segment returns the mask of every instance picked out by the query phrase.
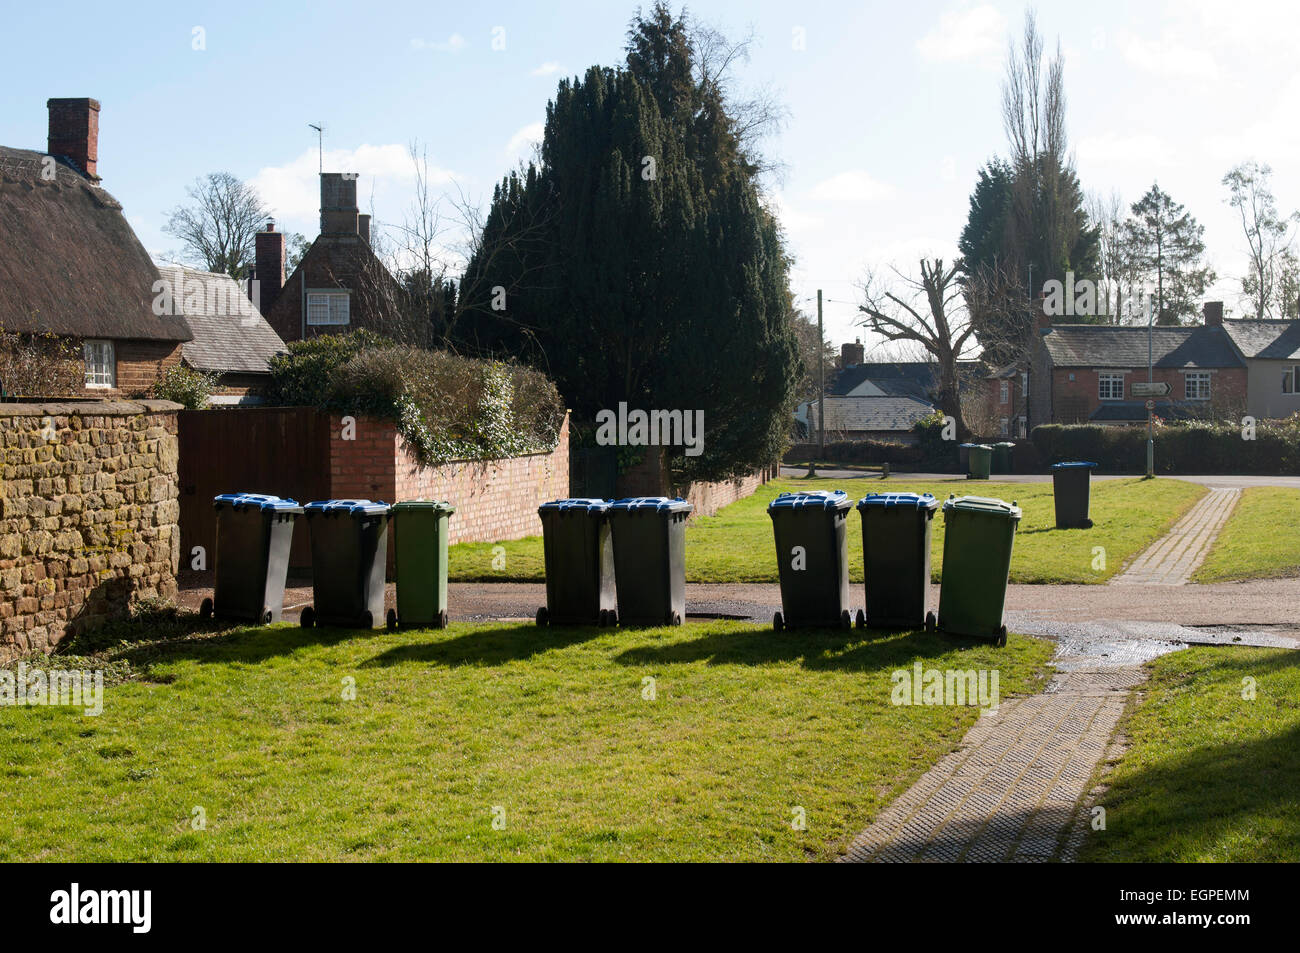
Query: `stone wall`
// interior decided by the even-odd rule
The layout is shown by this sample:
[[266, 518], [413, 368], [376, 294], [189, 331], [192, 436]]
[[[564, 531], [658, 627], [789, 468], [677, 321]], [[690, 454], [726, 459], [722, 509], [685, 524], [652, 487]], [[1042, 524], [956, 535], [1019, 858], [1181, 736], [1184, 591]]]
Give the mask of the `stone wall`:
[[64, 638], [126, 614], [131, 601], [148, 598], [175, 596], [179, 546], [177, 484], [177, 404], [146, 400], [0, 405], [0, 438], [3, 442], [3, 467], [0, 471], [0, 659], [54, 648]]

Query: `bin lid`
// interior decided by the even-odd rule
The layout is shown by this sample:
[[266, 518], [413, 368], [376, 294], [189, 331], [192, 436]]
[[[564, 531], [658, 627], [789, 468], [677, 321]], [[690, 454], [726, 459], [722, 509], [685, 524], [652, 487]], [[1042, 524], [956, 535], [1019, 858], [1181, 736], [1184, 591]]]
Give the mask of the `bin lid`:
[[924, 509], [933, 510], [938, 506], [938, 502], [934, 496], [928, 493], [920, 494], [909, 492], [892, 492], [890, 493], [875, 493], [867, 495], [857, 503], [857, 509], [861, 511], [869, 507], [914, 507], [919, 510]]
[[959, 447], [967, 449], [977, 446], [981, 446], [982, 445], [967, 442], [965, 443], [959, 444]]
[[427, 511], [450, 514], [455, 513], [455, 507], [445, 501], [414, 500], [397, 502], [391, 505], [390, 510], [394, 512], [404, 512]]
[[553, 511], [566, 512], [570, 511], [597, 512], [607, 512], [611, 504], [604, 499], [592, 498], [570, 498], [549, 501], [540, 505], [538, 509], [539, 514], [543, 512]]
[[652, 497], [637, 497], [615, 500], [610, 505], [610, 509], [629, 512], [687, 513], [692, 512], [693, 506], [682, 498]]
[[1050, 469], [1080, 469], [1085, 468], [1090, 469], [1098, 466], [1097, 462], [1077, 461], [1070, 461], [1066, 462], [1059, 462], [1052, 465]]
[[968, 446], [971, 450], [976, 449], [987, 450], [991, 452], [994, 448], [992, 445], [984, 444], [970, 444], [965, 446]]
[[380, 515], [387, 514], [390, 509], [389, 505], [381, 501], [360, 500], [352, 499], [330, 499], [332, 500], [314, 501], [305, 505], [304, 510], [309, 514], [314, 512], [339, 514], [346, 513], [353, 515]]
[[1004, 441], [994, 444], [994, 448], [1001, 447], [1006, 447], [1014, 449], [1016, 443], [1009, 441]]
[[254, 507], [265, 511], [301, 512], [302, 508], [296, 501], [290, 498], [282, 498], [274, 495], [247, 493], [229, 493], [216, 496], [213, 501], [215, 507], [226, 503], [234, 507]]
[[841, 490], [832, 491], [810, 491], [791, 493], [781, 493], [769, 503], [768, 509], [769, 513], [774, 510], [812, 508], [830, 510], [846, 510], [852, 505], [845, 491]]
[[973, 496], [967, 496], [959, 497], [951, 496], [942, 504], [945, 514], [952, 510], [1000, 515], [1004, 515], [1013, 520], [1020, 520], [1023, 511], [1014, 502], [1010, 503], [999, 499]]

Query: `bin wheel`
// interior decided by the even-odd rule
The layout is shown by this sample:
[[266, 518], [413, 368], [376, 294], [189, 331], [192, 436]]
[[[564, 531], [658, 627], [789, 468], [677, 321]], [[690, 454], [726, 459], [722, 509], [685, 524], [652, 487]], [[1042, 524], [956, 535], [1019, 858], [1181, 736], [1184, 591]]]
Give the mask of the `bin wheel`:
[[609, 613], [608, 610], [603, 609], [598, 611], [597, 626], [601, 628], [609, 626], [608, 617]]
[[398, 619], [396, 611], [393, 609], [388, 609], [386, 616], [386, 626], [389, 631], [394, 631], [398, 629]]
[[612, 627], [617, 627], [619, 623], [616, 609], [608, 610], [608, 625]]
[[1090, 519], [1084, 519], [1081, 525], [1081, 527], [1085, 529], [1089, 529], [1093, 528], [1093, 521]]
[[364, 610], [359, 617], [359, 628], [366, 629], [374, 629], [374, 620], [373, 616], [369, 610]]
[[549, 613], [547, 607], [543, 606], [538, 608], [536, 615], [536, 626], [545, 626], [549, 624]]
[[864, 610], [857, 610], [856, 619], [856, 627], [863, 630], [866, 626], [866, 619]]
[[212, 618], [214, 607], [213, 599], [205, 597], [202, 601], [199, 610], [200, 617], [206, 620]]
[[680, 626], [683, 624], [683, 620], [681, 614], [674, 611], [671, 618], [671, 624], [674, 626]]
[[309, 606], [301, 610], [300, 619], [300, 627], [309, 629], [313, 627], [315, 623], [315, 613], [313, 607]]
[[937, 630], [937, 618], [934, 612], [927, 612], [925, 618], [924, 624], [925, 632], [928, 634], [934, 634]]
[[1007, 629], [1005, 625], [999, 627], [996, 635], [994, 644], [998, 647], [1005, 647], [1007, 643]]
[[273, 613], [270, 608], [264, 606], [261, 615], [261, 625], [268, 625], [272, 623], [273, 619]]
[[851, 629], [853, 625], [853, 620], [849, 610], [842, 610], [840, 617], [840, 629]]
[[448, 612], [444, 609], [439, 614], [437, 627], [441, 629], [446, 629], [449, 623]]
[[782, 613], [779, 611], [774, 614], [773, 621], [773, 627], [774, 631], [779, 632], [783, 631], [785, 627], [784, 619]]

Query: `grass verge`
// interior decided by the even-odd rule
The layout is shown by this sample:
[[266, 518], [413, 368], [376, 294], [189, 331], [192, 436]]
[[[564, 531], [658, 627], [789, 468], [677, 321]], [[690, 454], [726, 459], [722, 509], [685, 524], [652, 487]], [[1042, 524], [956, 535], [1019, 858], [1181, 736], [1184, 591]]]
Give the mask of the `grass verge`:
[[1244, 490], [1233, 512], [1214, 543], [1205, 561], [1193, 576], [1193, 582], [1207, 583], [1293, 576], [1300, 574], [1300, 538], [1290, 529], [1300, 508], [1300, 490], [1274, 487], [1251, 487]]

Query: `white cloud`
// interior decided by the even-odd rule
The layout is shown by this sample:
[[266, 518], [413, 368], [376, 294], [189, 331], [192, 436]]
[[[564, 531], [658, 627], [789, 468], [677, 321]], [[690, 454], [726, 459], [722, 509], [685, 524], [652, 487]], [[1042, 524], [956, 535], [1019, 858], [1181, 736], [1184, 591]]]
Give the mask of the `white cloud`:
[[506, 153], [513, 156], [530, 151], [533, 145], [542, 141], [544, 133], [544, 122], [535, 122], [520, 128], [511, 138], [505, 148]]
[[1006, 22], [1001, 13], [989, 3], [971, 7], [964, 5], [942, 14], [936, 27], [917, 42], [916, 49], [923, 59], [933, 62], [956, 62], [978, 60], [996, 62], [1005, 44]]
[[1126, 134], [1106, 132], [1081, 138], [1077, 149], [1080, 165], [1107, 164], [1118, 164], [1147, 169], [1158, 170], [1175, 160], [1175, 153], [1161, 137], [1148, 133], [1138, 133]]
[[429, 41], [418, 37], [411, 40], [411, 48], [417, 50], [431, 50], [437, 52], [444, 52], [457, 53], [467, 45], [466, 39], [460, 33], [453, 33], [444, 41]]
[[559, 63], [555, 61], [548, 61], [531, 71], [531, 75], [536, 76], [548, 76], [556, 74], [560, 72], [561, 68]]
[[820, 182], [812, 188], [808, 194], [809, 198], [819, 201], [862, 202], [871, 202], [886, 198], [893, 194], [889, 186], [874, 179], [865, 170], [855, 169], [837, 174]]
[[1208, 47], [1210, 36], [1206, 36], [1199, 42], [1183, 35], [1181, 31], [1170, 30], [1157, 37], [1147, 37], [1127, 31], [1120, 33], [1117, 40], [1121, 53], [1130, 64], [1145, 72], [1168, 79], [1214, 81], [1220, 76], [1220, 69], [1213, 53]]

